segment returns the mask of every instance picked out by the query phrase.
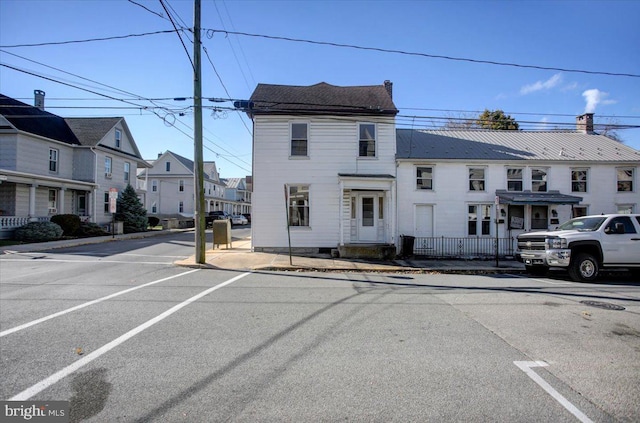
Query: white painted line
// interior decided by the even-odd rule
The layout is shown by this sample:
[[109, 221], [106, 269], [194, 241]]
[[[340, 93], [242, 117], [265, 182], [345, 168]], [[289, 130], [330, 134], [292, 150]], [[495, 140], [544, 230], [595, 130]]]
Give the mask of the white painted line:
[[250, 274], [250, 271], [237, 276], [220, 284], [206, 290], [180, 303], [161, 314], [126, 333], [68, 366], [12, 397], [7, 401], [24, 401], [28, 400], [35, 395], [51, 386], [60, 380], [86, 365], [131, 338], [190, 304], [214, 291], [230, 284]]
[[[19, 262], [31, 264], [42, 263], [51, 263], [53, 262], [64, 263], [116, 263], [133, 264], [131, 263], [140, 264], [153, 264], [162, 265], [171, 264], [175, 261], [160, 262], [142, 261], [134, 262], [136, 261], [116, 260], [106, 260], [99, 258], [94, 259], [96, 260], [83, 260], [61, 259], [53, 259], [45, 257], [37, 260], [25, 259], [0, 259], [0, 262]], [[180, 258], [186, 258], [185, 256]]]
[[549, 384], [536, 373], [532, 369], [532, 367], [545, 367], [549, 365], [543, 361], [514, 361], [514, 364], [518, 367], [540, 386], [566, 409], [574, 415], [580, 421], [584, 423], [593, 423], [593, 421], [589, 418], [558, 392]]
[[519, 278], [533, 280], [544, 283], [548, 284], [559, 285], [571, 285], [572, 283], [567, 281], [563, 281], [553, 282], [553, 281], [536, 278], [531, 277], [527, 276], [517, 275], [513, 275]]
[[0, 332], [0, 338], [38, 324], [72, 312], [107, 300], [133, 291], [156, 284], [192, 273], [197, 271], [200, 269], [195, 269], [182, 273], [137, 286], [121, 291], [84, 303], [41, 318], [15, 327], [4, 331]]

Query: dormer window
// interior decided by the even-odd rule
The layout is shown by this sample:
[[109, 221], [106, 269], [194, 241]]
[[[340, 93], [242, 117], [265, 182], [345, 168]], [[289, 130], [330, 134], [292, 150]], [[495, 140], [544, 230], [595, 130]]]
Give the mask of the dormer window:
[[121, 148], [121, 142], [122, 134], [120, 130], [119, 129], [115, 129], [115, 147], [117, 148]]

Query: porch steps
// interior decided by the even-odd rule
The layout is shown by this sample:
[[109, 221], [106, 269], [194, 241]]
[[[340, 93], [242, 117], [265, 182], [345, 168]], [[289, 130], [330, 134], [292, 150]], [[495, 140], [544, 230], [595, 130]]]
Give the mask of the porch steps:
[[347, 245], [338, 246], [339, 257], [353, 259], [366, 259], [389, 260], [395, 259], [396, 255], [396, 247], [392, 244], [345, 244]]

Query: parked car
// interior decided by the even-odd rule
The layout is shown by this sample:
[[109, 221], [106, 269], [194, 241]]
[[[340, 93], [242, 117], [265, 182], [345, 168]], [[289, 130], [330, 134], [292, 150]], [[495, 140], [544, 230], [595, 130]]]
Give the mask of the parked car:
[[573, 281], [590, 282], [596, 279], [601, 269], [612, 268], [626, 268], [636, 275], [640, 275], [640, 214], [610, 214], [579, 217], [560, 225], [556, 230], [524, 233], [518, 236], [518, 248], [515, 259], [524, 263], [527, 272], [536, 275], [543, 275], [551, 268], [566, 268]]
[[229, 221], [232, 217], [230, 214], [224, 211], [210, 211], [206, 217], [205, 215], [206, 226], [212, 226], [214, 220], [222, 220], [229, 219]]
[[231, 217], [231, 221], [232, 225], [247, 225], [248, 223], [248, 219], [241, 215], [234, 215]]
[[251, 223], [251, 215], [250, 213], [246, 213], [241, 215], [243, 216], [247, 219], [248, 223]]

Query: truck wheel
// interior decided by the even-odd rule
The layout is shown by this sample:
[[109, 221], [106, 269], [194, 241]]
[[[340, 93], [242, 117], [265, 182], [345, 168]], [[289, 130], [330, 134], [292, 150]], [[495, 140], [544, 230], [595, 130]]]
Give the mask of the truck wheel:
[[548, 273], [548, 269], [546, 267], [542, 266], [529, 266], [525, 265], [525, 272], [533, 276], [544, 276]]
[[578, 282], [589, 282], [594, 281], [597, 277], [599, 268], [597, 260], [591, 254], [583, 253], [579, 253], [572, 261], [568, 269], [571, 279]]

